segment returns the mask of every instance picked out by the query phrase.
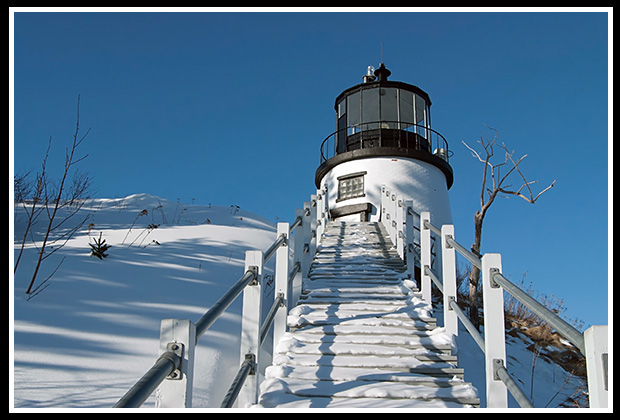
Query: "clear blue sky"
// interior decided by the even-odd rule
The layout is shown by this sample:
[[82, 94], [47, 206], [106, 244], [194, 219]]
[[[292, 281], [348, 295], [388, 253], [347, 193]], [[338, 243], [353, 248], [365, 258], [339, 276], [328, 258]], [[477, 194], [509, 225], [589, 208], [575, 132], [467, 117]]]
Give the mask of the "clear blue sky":
[[49, 167], [61, 164], [75, 127], [77, 96], [81, 97], [81, 127], [93, 129], [80, 150], [90, 156], [79, 165], [92, 176], [96, 197], [119, 197], [135, 193], [148, 193], [182, 203], [236, 205], [270, 219], [293, 220], [295, 210], [315, 192], [314, 172], [319, 163], [319, 144], [336, 129], [334, 99], [343, 90], [362, 81], [367, 65], [379, 66], [383, 42], [383, 60], [392, 72], [391, 79], [417, 85], [430, 94], [433, 128], [443, 134], [451, 146], [455, 182], [450, 193], [457, 240], [468, 247], [473, 242], [473, 214], [479, 206], [481, 167], [460, 141], [473, 145], [480, 137], [493, 135], [484, 124], [499, 130], [500, 139], [518, 155], [529, 154], [522, 166], [526, 175], [542, 187], [557, 179], [556, 186], [532, 206], [517, 198], [498, 200], [491, 209], [484, 224], [483, 252], [502, 252], [505, 275], [518, 282], [527, 271], [526, 282], [543, 294], [563, 299], [569, 318], [580, 318], [587, 325], [608, 323], [608, 282], [612, 275], [608, 263], [608, 209], [611, 204], [609, 108], [610, 96], [608, 9], [521, 13], [502, 9], [478, 12], [373, 12], [235, 13], [177, 10], [173, 13], [139, 13], [72, 10], [68, 13], [14, 9], [14, 171], [38, 170], [50, 135], [54, 143]]

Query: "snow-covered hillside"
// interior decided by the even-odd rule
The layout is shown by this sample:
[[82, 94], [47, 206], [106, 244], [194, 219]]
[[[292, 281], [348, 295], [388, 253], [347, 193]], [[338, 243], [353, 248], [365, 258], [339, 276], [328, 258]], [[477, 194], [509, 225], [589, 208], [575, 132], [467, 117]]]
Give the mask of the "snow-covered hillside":
[[[13, 394], [9, 399], [15, 408], [110, 408], [141, 377], [157, 358], [160, 320], [164, 318], [183, 318], [197, 321], [243, 273], [245, 251], [249, 249], [265, 250], [275, 239], [275, 224], [235, 207], [215, 207], [175, 203], [144, 194], [139, 194], [119, 199], [93, 199], [79, 213], [90, 217], [84, 227], [45, 264], [37, 282], [42, 282], [65, 256], [64, 262], [48, 283], [49, 287], [28, 302], [25, 292], [31, 277], [36, 251], [29, 240], [10, 291], [10, 302], [13, 312]], [[194, 407], [218, 407], [239, 367], [240, 298], [226, 312], [199, 341], [196, 351]], [[556, 407], [576, 390], [581, 383], [558, 366], [534, 357], [520, 338], [508, 337], [508, 366], [529, 396], [531, 388], [535, 407]], [[483, 355], [464, 329], [459, 336], [459, 365], [465, 368], [465, 380], [474, 383], [480, 394], [481, 406], [485, 406]], [[25, 215], [21, 205], [16, 205], [14, 213], [14, 254], [17, 255], [25, 226]], [[91, 256], [89, 244], [101, 234], [111, 248], [103, 261]], [[40, 224], [34, 227], [35, 238], [44, 227]], [[154, 407], [153, 395], [143, 407]], [[441, 326], [441, 310], [435, 314]], [[290, 222], [294, 216], [294, 209], [290, 209]], [[511, 406], [518, 407], [511, 397]]]
[[[249, 249], [266, 249], [275, 239], [275, 224], [235, 207], [216, 207], [178, 204], [144, 194], [139, 194], [120, 199], [93, 199], [80, 212], [92, 214], [87, 223], [51, 260], [46, 261], [39, 281], [43, 281], [64, 255], [65, 261], [49, 282], [50, 286], [28, 302], [24, 293], [31, 277], [35, 253], [30, 241], [17, 271], [14, 284], [14, 407], [111, 407], [150, 367], [157, 358], [160, 320], [166, 318], [198, 320], [243, 273], [245, 251]], [[240, 298], [228, 310], [200, 340], [197, 352], [194, 403], [198, 407], [218, 406], [238, 368], [238, 339], [240, 332]], [[100, 233], [111, 247], [103, 261], [91, 256], [88, 243]], [[21, 206], [15, 206], [15, 238], [22, 239], [25, 217]], [[153, 396], [143, 406], [154, 407]], [[149, 232], [148, 224], [160, 224]]]

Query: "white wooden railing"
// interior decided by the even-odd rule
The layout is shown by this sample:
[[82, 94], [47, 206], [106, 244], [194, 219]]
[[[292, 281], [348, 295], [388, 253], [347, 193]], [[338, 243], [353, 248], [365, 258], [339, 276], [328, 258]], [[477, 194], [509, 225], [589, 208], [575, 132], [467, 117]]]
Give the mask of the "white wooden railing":
[[[271, 360], [262, 360], [259, 356], [261, 347], [272, 327], [274, 348], [286, 330], [286, 318], [289, 309], [295, 306], [300, 295], [303, 279], [307, 277], [312, 259], [316, 251], [317, 241], [321, 236], [329, 215], [326, 205], [326, 190], [319, 190], [302, 208], [296, 211], [294, 223], [278, 223], [275, 242], [265, 251], [246, 250], [244, 274], [196, 323], [183, 319], [165, 319], [161, 321], [160, 340], [159, 344], [160, 356], [153, 365], [115, 405], [116, 408], [133, 408], [141, 406], [152, 393], [156, 391], [156, 406], [160, 408], [192, 407], [195, 347], [200, 338], [217, 320], [239, 295], [243, 294], [240, 368], [222, 403], [221, 407], [232, 407], [235, 403], [242, 408], [257, 403], [259, 380], [258, 372], [271, 364]], [[263, 272], [264, 265], [275, 255], [275, 286], [273, 302], [266, 302]], [[272, 304], [263, 320], [263, 305]]]
[[[532, 407], [531, 403], [507, 371], [504, 314], [504, 291], [513, 296], [553, 328], [581, 352], [586, 359], [590, 408], [608, 407], [608, 325], [594, 325], [582, 333], [526, 293], [502, 275], [501, 253], [488, 253], [479, 258], [455, 240], [454, 225], [448, 224], [438, 227], [432, 224], [430, 213], [423, 211], [418, 214], [413, 207], [413, 202], [392, 192], [388, 186], [382, 186], [381, 201], [381, 219], [400, 255], [406, 260], [409, 274], [413, 280], [415, 263], [419, 265], [421, 273], [420, 290], [424, 301], [431, 303], [431, 280], [443, 294], [444, 327], [448, 333], [458, 336], [458, 321], [461, 321], [485, 355], [486, 398], [488, 407], [507, 407], [507, 390], [511, 393], [521, 407]], [[456, 251], [481, 270], [482, 278], [484, 325], [483, 336], [474, 326], [457, 304], [456, 267]], [[441, 268], [433, 266], [431, 239], [433, 234], [441, 245]], [[415, 219], [419, 220], [416, 227]]]
[[[532, 407], [530, 402], [507, 371], [504, 317], [504, 291], [510, 293], [570, 341], [586, 357], [590, 407], [608, 407], [608, 343], [607, 326], [594, 326], [581, 333], [502, 276], [501, 254], [491, 253], [478, 257], [456, 242], [453, 225], [447, 224], [440, 227], [433, 225], [430, 212], [414, 212], [413, 201], [393, 194], [387, 186], [382, 186], [380, 218], [400, 255], [406, 262], [409, 277], [413, 279], [416, 265], [421, 268], [420, 288], [423, 300], [431, 304], [431, 281], [443, 294], [444, 327], [448, 333], [458, 336], [458, 321], [462, 323], [485, 354], [486, 395], [487, 407], [507, 407], [507, 391], [511, 393], [522, 407]], [[246, 252], [245, 269], [240, 279], [196, 322], [180, 319], [165, 319], [161, 321], [160, 342], [160, 356], [154, 364], [117, 403], [115, 407], [138, 407], [155, 391], [157, 407], [191, 407], [194, 370], [194, 350], [200, 338], [239, 295], [243, 294], [240, 367], [222, 403], [221, 407], [246, 407], [258, 402], [259, 372], [272, 362], [259, 357], [259, 350], [272, 327], [274, 348], [286, 330], [286, 314], [298, 301], [303, 280], [307, 277], [312, 259], [329, 217], [326, 190], [319, 190], [296, 213], [294, 223], [278, 223], [275, 242], [265, 251], [250, 250]], [[456, 251], [482, 270], [484, 328], [483, 335], [473, 325], [457, 304], [456, 267]], [[266, 302], [263, 284], [263, 266], [275, 256], [275, 286], [273, 302]], [[434, 260], [433, 240], [441, 247]], [[263, 319], [263, 304], [271, 307]]]

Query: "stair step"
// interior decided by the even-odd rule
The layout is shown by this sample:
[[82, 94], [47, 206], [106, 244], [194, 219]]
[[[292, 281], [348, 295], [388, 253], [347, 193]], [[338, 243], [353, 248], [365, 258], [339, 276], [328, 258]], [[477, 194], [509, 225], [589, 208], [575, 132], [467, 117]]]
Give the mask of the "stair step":
[[457, 356], [453, 354], [453, 337], [437, 326], [431, 314], [431, 305], [423, 301], [414, 281], [407, 278], [405, 262], [399, 256], [381, 223], [355, 222], [331, 222], [326, 226], [297, 305], [289, 311], [287, 321], [289, 328], [274, 349], [273, 365], [267, 368], [260, 392], [259, 405], [265, 407], [303, 408], [316, 407], [375, 407], [388, 408], [479, 407], [478, 391], [463, 379], [464, 372], [457, 364]]
[[[399, 286], [403, 285], [403, 281], [399, 278], [391, 277], [369, 277], [365, 278], [360, 276], [321, 276], [310, 278], [309, 281], [303, 286], [308, 286], [308, 289], [320, 288], [324, 286], [329, 287], [369, 287], [389, 285], [394, 285]], [[415, 289], [407, 288], [411, 290]]]
[[439, 329], [427, 323], [420, 323], [416, 325], [394, 326], [385, 326], [379, 329], [375, 325], [345, 324], [335, 324], [311, 325], [306, 326], [295, 329], [296, 332], [300, 332], [319, 335], [339, 335], [343, 336], [350, 335], [413, 335], [417, 335], [424, 336], [432, 333]]
[[402, 372], [371, 368], [341, 367], [333, 367], [330, 369], [324, 369], [317, 366], [281, 365], [268, 366], [265, 372], [265, 378], [289, 378], [319, 381], [373, 381], [400, 382], [414, 384], [423, 384], [436, 387], [447, 387], [457, 384], [461, 384], [465, 382], [463, 380], [456, 377], [434, 377], [427, 375], [408, 372]]
[[[326, 310], [317, 310], [307, 313], [301, 312], [289, 313], [288, 319], [290, 325], [295, 326], [300, 322], [296, 320], [303, 320], [307, 323], [319, 324], [368, 325], [396, 325], [405, 326], [409, 325], [413, 326], [417, 323], [424, 323], [435, 324], [436, 320], [435, 318], [410, 313], [386, 312], [382, 314], [376, 314], [370, 315], [361, 311], [338, 311], [336, 307], [328, 304]], [[378, 301], [367, 302], [369, 305]]]
[[437, 408], [445, 409], [468, 408], [474, 407], [478, 405], [465, 404], [434, 399], [434, 400], [389, 399], [383, 398], [358, 398], [300, 397], [292, 394], [288, 394], [279, 390], [268, 390], [262, 394], [259, 402], [259, 406], [267, 408], [297, 409], [322, 408], [339, 410], [341, 409], [345, 410], [353, 408], [359, 409], [368, 408], [397, 409], [414, 409], [425, 410]]
[[[286, 333], [282, 338], [280, 343], [277, 347], [277, 351], [289, 349], [296, 345], [319, 344], [324, 348], [328, 348], [333, 351], [334, 349], [332, 346], [340, 344], [349, 345], [355, 345], [394, 346], [398, 346], [406, 349], [406, 354], [411, 354], [411, 349], [424, 349], [427, 353], [434, 352], [441, 352], [450, 351], [452, 347], [452, 342], [451, 338], [444, 334], [432, 334], [425, 333], [415, 334], [411, 334], [409, 330], [405, 330], [408, 334], [383, 334], [381, 331], [374, 334], [361, 334], [352, 332], [348, 334], [323, 333], [323, 336], [308, 330], [299, 330], [294, 333]], [[365, 347], [362, 349], [357, 349], [358, 352], [370, 350]]]
[[433, 363], [431, 362], [456, 364], [456, 357], [449, 354], [434, 353], [434, 347], [416, 346], [390, 345], [378, 344], [366, 344], [362, 345], [346, 342], [342, 343], [336, 342], [329, 343], [323, 342], [294, 342], [290, 343], [282, 342], [277, 346], [277, 354], [296, 355], [336, 356], [367, 357], [365, 356], [387, 357], [412, 357], [419, 361]]
[[372, 369], [383, 369], [389, 371], [414, 373], [435, 376], [462, 377], [464, 369], [456, 367], [453, 363], [448, 362], [421, 360], [412, 355], [390, 355], [389, 357], [377, 355], [366, 355], [362, 356], [346, 355], [316, 354], [303, 354], [288, 352], [274, 355], [274, 365], [315, 366], [327, 371], [333, 367], [348, 367]]
[[[428, 325], [435, 325], [436, 319], [426, 315], [414, 313], [410, 307], [405, 306], [406, 301], [387, 300], [367, 300], [361, 301], [357, 299], [350, 305], [339, 302], [338, 304], [326, 302], [322, 299], [313, 301], [312, 305], [300, 305], [289, 312], [287, 320], [289, 326], [298, 328], [307, 325], [345, 325], [385, 327], [389, 326], [400, 327], [422, 327]], [[367, 304], [374, 312], [367, 312], [355, 309]], [[376, 306], [380, 302], [383, 306]], [[352, 306], [348, 311], [347, 306]]]
[[315, 381], [299, 380], [290, 378], [285, 381], [275, 378], [265, 379], [261, 387], [264, 401], [267, 402], [269, 392], [282, 392], [300, 397], [319, 398], [339, 398], [358, 399], [371, 398], [375, 399], [412, 400], [453, 402], [453, 403], [474, 405], [480, 403], [477, 394], [470, 384], [455, 384], [450, 387], [438, 387], [410, 384], [399, 382], [345, 381]]

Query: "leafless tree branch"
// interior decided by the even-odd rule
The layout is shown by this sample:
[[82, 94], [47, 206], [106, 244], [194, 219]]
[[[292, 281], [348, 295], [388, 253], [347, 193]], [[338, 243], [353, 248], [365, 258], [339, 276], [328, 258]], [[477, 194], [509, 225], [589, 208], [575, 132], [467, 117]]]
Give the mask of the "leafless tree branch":
[[[509, 196], [513, 195], [520, 197], [533, 205], [541, 196], [555, 185], [555, 180], [547, 187], [534, 196], [531, 186], [538, 181], [528, 181], [520, 168], [521, 164], [528, 155], [524, 155], [515, 161], [514, 152], [510, 151], [504, 143], [497, 145], [498, 131], [489, 127], [495, 133], [492, 139], [486, 141], [482, 135], [478, 142], [482, 148], [482, 153], [469, 146], [466, 142], [462, 142], [475, 158], [483, 164], [480, 199], [480, 209], [474, 214], [475, 228], [475, 238], [471, 250], [475, 254], [480, 256], [482, 228], [485, 215], [498, 195]], [[479, 271], [476, 267], [472, 267], [470, 282], [470, 317], [475, 325], [480, 326], [478, 314], [479, 302]], [[507, 183], [510, 176], [514, 173], [518, 174], [522, 182], [519, 188], [513, 189], [512, 185]], [[504, 160], [493, 164], [492, 159], [495, 155], [495, 147], [501, 148], [504, 152]]]
[[[49, 277], [37, 286], [36, 281], [42, 262], [64, 245], [86, 220], [82, 221], [75, 227], [68, 229], [65, 233], [54, 239], [52, 233], [57, 230], [68, 220], [78, 212], [85, 202], [85, 195], [90, 183], [88, 176], [78, 173], [73, 179], [73, 183], [68, 186], [68, 178], [74, 166], [86, 157], [79, 158], [75, 155], [78, 147], [84, 140], [90, 131], [90, 129], [80, 136], [80, 99], [78, 95], [76, 125], [71, 146], [65, 149], [65, 157], [64, 170], [56, 187], [49, 183], [46, 173], [47, 159], [51, 143], [51, 138], [43, 163], [43, 170], [37, 184], [40, 191], [40, 197], [35, 198], [34, 202], [42, 201], [43, 205], [48, 217], [48, 222], [41, 245], [38, 249], [38, 255], [33, 274], [25, 294], [29, 295], [43, 291], [39, 288], [48, 281]], [[71, 207], [68, 215], [59, 218], [59, 223], [57, 219], [60, 210], [67, 206]], [[58, 246], [52, 247], [57, 241], [65, 241]], [[48, 246], [53, 248], [51, 252], [47, 252]], [[34, 213], [34, 203], [30, 214]], [[24, 237], [25, 238], [30, 227], [29, 226]], [[18, 269], [16, 264], [14, 270]]]

